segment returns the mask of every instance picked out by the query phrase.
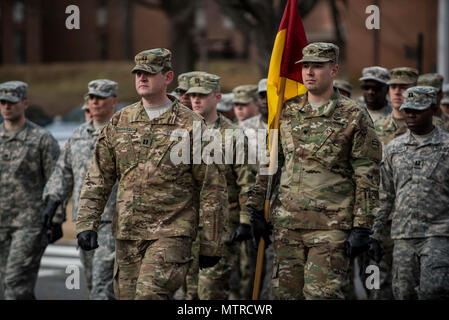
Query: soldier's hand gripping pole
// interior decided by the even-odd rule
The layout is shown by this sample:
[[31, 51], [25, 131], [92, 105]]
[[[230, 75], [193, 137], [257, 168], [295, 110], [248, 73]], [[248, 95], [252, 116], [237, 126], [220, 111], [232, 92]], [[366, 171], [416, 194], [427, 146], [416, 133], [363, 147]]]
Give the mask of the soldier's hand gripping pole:
[[[281, 77], [280, 89], [277, 110], [274, 122], [273, 134], [270, 138], [270, 155], [269, 174], [268, 183], [264, 206], [264, 216], [266, 221], [269, 221], [271, 190], [274, 176], [277, 170], [277, 158], [279, 138], [279, 122], [281, 111], [282, 111], [285, 89], [286, 78]], [[260, 237], [258, 248], [257, 259], [252, 299], [254, 300], [258, 300], [259, 294], [265, 247], [265, 241], [263, 237]]]

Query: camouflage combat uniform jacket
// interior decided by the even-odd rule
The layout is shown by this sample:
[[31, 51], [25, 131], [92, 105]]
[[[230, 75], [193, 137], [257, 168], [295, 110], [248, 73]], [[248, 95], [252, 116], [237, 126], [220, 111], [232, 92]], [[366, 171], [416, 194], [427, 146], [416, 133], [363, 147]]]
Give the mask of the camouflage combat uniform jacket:
[[[72, 135], [63, 148], [56, 164], [55, 169], [45, 187], [43, 195], [44, 201], [48, 198], [61, 202], [73, 195], [72, 221], [76, 221], [79, 199], [82, 185], [92, 158], [99, 133], [95, 130], [92, 120], [75, 129]], [[103, 213], [101, 216], [101, 221], [108, 222], [112, 221], [116, 206], [115, 207], [117, 184], [113, 190], [108, 200]]]
[[[235, 160], [235, 144], [234, 147], [234, 163], [225, 166], [225, 171], [228, 188], [229, 205], [230, 215], [230, 223], [233, 225], [240, 223], [245, 224], [250, 224], [248, 211], [246, 207], [246, 203], [248, 199], [248, 194], [250, 189], [255, 183], [255, 178], [257, 174], [257, 166], [254, 164], [247, 164], [247, 153], [245, 149], [245, 156], [243, 164], [238, 164]], [[226, 130], [241, 130], [239, 127], [220, 114], [218, 118], [214, 123], [208, 125], [208, 129], [219, 129], [222, 136], [222, 142], [224, 142]], [[225, 155], [225, 151], [223, 147], [223, 155]]]
[[365, 107], [369, 114], [374, 123], [375, 122], [381, 119], [389, 116], [392, 112], [392, 106], [390, 101], [386, 99], [385, 102], [384, 106], [379, 110], [375, 110], [373, 111], [367, 108], [365, 102], [363, 94], [362, 96], [357, 99], [357, 103]]
[[[0, 227], [42, 227], [41, 214], [45, 206], [42, 200], [42, 193], [46, 182], [49, 178], [53, 170], [60, 152], [59, 145], [49, 132], [28, 120], [27, 119], [25, 125], [17, 132], [11, 136], [4, 128], [4, 124], [0, 124]], [[60, 216], [53, 220], [55, 222], [62, 222], [63, 217]]]
[[[114, 238], [121, 240], [151, 240], [163, 237], [188, 236], [193, 239], [196, 235], [198, 224], [202, 227], [200, 241], [200, 255], [215, 256], [222, 254], [223, 230], [228, 218], [228, 203], [224, 170], [217, 165], [195, 164], [192, 159], [199, 155], [195, 147], [198, 137], [193, 135], [195, 126], [199, 127], [199, 134], [206, 128], [203, 118], [181, 104], [174, 97], [169, 96], [173, 103], [168, 110], [159, 117], [150, 121], [141, 101], [118, 111], [102, 130], [97, 143], [92, 161], [82, 188], [79, 205], [77, 223], [77, 233], [87, 230], [97, 230], [101, 214], [115, 181], [119, 181], [117, 197], [117, 218], [112, 226]], [[183, 148], [176, 148], [181, 142], [177, 141], [188, 133], [186, 141], [189, 163], [174, 164], [171, 159], [171, 152], [179, 153]]]
[[405, 134], [393, 140], [386, 146], [381, 166], [380, 193], [380, 207], [374, 223], [374, 237], [381, 238], [384, 225], [389, 214], [394, 208], [391, 235], [393, 239], [420, 238], [434, 236], [449, 236], [449, 134], [436, 125], [434, 134], [420, 145], [418, 143], [408, 130]]
[[[354, 101], [342, 96], [336, 91], [328, 103], [314, 111], [307, 100], [307, 95], [298, 96], [287, 101], [284, 105], [280, 120], [280, 143], [278, 155], [278, 171], [281, 175], [278, 200], [273, 215], [274, 226], [290, 229], [349, 229], [353, 227], [362, 227], [371, 228], [373, 219], [373, 210], [378, 204], [378, 195], [379, 165], [382, 154], [381, 144], [375, 133], [372, 121], [365, 108], [359, 105]], [[265, 195], [267, 176], [258, 175], [256, 186], [251, 192], [247, 206], [259, 210], [263, 210], [263, 195]]]
[[259, 115], [252, 117], [243, 121], [240, 125], [242, 128], [247, 129], [263, 129], [267, 130], [267, 123], [263, 122], [261, 113]]

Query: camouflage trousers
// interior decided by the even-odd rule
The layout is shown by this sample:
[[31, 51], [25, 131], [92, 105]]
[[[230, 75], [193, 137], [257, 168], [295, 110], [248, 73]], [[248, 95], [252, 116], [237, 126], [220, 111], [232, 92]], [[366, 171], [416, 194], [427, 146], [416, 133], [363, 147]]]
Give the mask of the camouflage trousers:
[[430, 237], [426, 238], [394, 240], [393, 261], [393, 293], [396, 300], [411, 300], [418, 299], [422, 300], [445, 299], [449, 299], [449, 237]]
[[112, 235], [111, 224], [110, 222], [101, 222], [97, 231], [98, 233], [98, 242], [99, 246], [96, 250], [87, 251], [80, 249], [80, 258], [83, 265], [89, 294], [89, 300], [115, 300], [113, 285], [113, 275], [115, 252], [115, 241]]
[[191, 248], [192, 242], [191, 238], [185, 237], [169, 237], [152, 240], [120, 240], [116, 239], [116, 258], [114, 268], [114, 290], [116, 298], [122, 300], [153, 300], [172, 299], [176, 290], [182, 286], [191, 260]]
[[198, 294], [199, 268], [199, 257], [200, 243], [199, 232], [196, 238], [193, 242], [191, 251], [193, 259], [189, 267], [185, 280], [184, 284], [185, 300], [198, 300], [199, 298]]
[[272, 287], [274, 298], [284, 300], [315, 299], [345, 299], [344, 288], [348, 275], [349, 259], [345, 253], [344, 243], [349, 233], [343, 230], [291, 230], [283, 228], [275, 228], [274, 235], [274, 248], [275, 254], [273, 272]]
[[226, 244], [224, 255], [216, 265], [212, 267], [199, 270], [198, 281], [198, 295], [200, 300], [227, 300], [230, 293], [230, 281], [232, 270], [238, 267], [239, 259], [240, 244], [238, 243]]
[[[388, 220], [386, 226], [382, 244], [385, 252], [380, 263], [377, 263], [368, 256], [367, 252], [364, 253], [357, 257], [360, 268], [359, 275], [367, 294], [368, 299], [373, 300], [393, 300], [392, 281], [392, 275], [393, 253], [394, 242], [391, 238], [391, 220]], [[365, 285], [366, 279], [369, 274], [366, 273], [366, 268], [370, 265], [375, 265], [379, 267], [380, 285], [380, 289], [375, 289], [367, 290]]]
[[40, 265], [40, 261], [47, 245], [47, 240], [43, 228], [28, 228], [0, 227], [0, 279], [3, 287], [5, 299], [10, 300], [35, 300], [34, 290]]

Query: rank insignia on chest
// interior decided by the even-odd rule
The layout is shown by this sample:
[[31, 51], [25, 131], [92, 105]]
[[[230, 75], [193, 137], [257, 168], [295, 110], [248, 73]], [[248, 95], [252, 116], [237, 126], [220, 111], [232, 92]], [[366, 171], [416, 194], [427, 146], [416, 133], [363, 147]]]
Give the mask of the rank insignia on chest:
[[149, 144], [149, 139], [147, 138], [143, 138], [141, 144], [142, 146], [146, 146], [146, 148]]
[[414, 160], [414, 168], [417, 169], [421, 169], [423, 165], [423, 161], [421, 160]]

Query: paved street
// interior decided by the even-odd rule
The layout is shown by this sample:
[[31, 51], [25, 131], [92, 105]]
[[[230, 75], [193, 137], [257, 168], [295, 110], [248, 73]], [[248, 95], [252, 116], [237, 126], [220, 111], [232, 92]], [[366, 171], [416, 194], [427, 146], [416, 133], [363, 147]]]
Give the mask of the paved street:
[[[79, 254], [74, 243], [65, 243], [60, 245], [52, 245], [48, 246], [41, 261], [41, 266], [38, 275], [38, 279], [35, 290], [36, 298], [39, 300], [82, 300], [87, 299], [87, 291], [83, 269], [79, 258]], [[67, 289], [66, 284], [67, 277], [73, 276], [74, 272], [69, 269], [71, 268], [79, 270], [79, 274], [80, 284], [79, 289]], [[3, 299], [3, 293], [0, 288], [0, 299]], [[71, 267], [67, 270], [68, 265], [74, 267]]]

